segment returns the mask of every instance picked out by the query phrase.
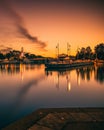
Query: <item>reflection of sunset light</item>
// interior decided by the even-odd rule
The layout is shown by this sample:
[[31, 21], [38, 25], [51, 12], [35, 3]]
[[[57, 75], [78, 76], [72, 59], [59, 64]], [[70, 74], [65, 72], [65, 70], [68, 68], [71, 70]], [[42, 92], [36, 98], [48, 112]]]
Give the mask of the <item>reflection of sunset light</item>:
[[85, 75], [85, 82], [87, 82], [87, 77]]
[[78, 68], [77, 73], [77, 85], [80, 86], [80, 81], [81, 83], [80, 76], [80, 72]]
[[67, 88], [68, 91], [72, 90], [71, 89], [71, 83], [69, 81]]
[[7, 70], [8, 68], [8, 64], [7, 63], [5, 67], [6, 67]]
[[25, 66], [22, 64], [20, 64], [20, 68], [21, 78], [22, 82], [24, 78], [23, 74], [25, 70]]
[[24, 74], [21, 74], [21, 78], [22, 82], [24, 78], [23, 75]]
[[71, 89], [71, 84], [70, 79], [70, 75], [68, 75], [66, 76], [67, 84], [67, 91], [70, 91]]
[[78, 84], [80, 87], [80, 75], [78, 78]]
[[12, 73], [14, 70], [14, 66], [15, 65], [11, 64], [11, 69]]
[[56, 75], [54, 78], [54, 82], [55, 84], [58, 83], [58, 77]]
[[94, 71], [96, 77], [97, 73], [97, 66], [95, 64], [95, 73]]
[[59, 89], [59, 74], [56, 76], [54, 76], [54, 82], [57, 88]]

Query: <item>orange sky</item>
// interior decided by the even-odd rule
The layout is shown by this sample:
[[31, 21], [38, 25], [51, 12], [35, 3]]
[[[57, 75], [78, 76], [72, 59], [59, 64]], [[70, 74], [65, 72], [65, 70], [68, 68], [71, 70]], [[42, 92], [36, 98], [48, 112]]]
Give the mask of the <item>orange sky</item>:
[[11, 48], [20, 50], [22, 46], [26, 52], [30, 52], [36, 54], [47, 56], [56, 56], [56, 46], [58, 42], [60, 45], [60, 53], [66, 53], [67, 41], [71, 46], [71, 53], [72, 55], [76, 53], [77, 47], [85, 47], [90, 45], [93, 49], [95, 45], [99, 43], [104, 42], [104, 25], [103, 27], [104, 20], [103, 16], [104, 12], [102, 5], [99, 1], [98, 3], [88, 2], [82, 3], [82, 1], [78, 2], [71, 2], [71, 0], [67, 1], [68, 0], [62, 1], [57, 0], [55, 1], [39, 0], [35, 1], [31, 0], [10, 0], [8, 4], [8, 0], [1, 0], [0, 3], [0, 48], [11, 47]]

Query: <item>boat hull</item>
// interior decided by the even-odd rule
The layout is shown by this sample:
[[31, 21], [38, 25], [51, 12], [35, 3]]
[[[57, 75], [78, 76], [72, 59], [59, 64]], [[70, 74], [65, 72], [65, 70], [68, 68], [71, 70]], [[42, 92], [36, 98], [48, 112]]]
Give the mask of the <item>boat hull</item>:
[[56, 63], [52, 64], [52, 63], [45, 64], [45, 67], [48, 69], [58, 69], [56, 70], [60, 69], [64, 69], [77, 67], [82, 66], [91, 65], [95, 64], [92, 62], [76, 62], [72, 63], [67, 64], [69, 63], [66, 64], [64, 63], [65, 64], [61, 63], [62, 64]]

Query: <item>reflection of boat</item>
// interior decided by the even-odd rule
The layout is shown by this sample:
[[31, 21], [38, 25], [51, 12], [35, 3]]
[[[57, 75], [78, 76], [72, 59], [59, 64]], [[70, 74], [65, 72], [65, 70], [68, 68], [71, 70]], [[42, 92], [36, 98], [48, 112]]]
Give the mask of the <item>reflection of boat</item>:
[[64, 69], [77, 67], [82, 66], [91, 65], [95, 64], [91, 61], [79, 61], [81, 62], [77, 61], [79, 62], [76, 61], [74, 62], [68, 62], [70, 63], [66, 62], [50, 62], [45, 64], [45, 67], [48, 69]]
[[[69, 91], [71, 90], [71, 80], [70, 76], [71, 78], [70, 71], [66, 70], [46, 70], [46, 75], [49, 76], [53, 76], [54, 78], [54, 83], [57, 89], [60, 89], [63, 83], [63, 81], [65, 82], [64, 86], [66, 86], [68, 92]], [[62, 80], [62, 79], [63, 79], [64, 80]]]

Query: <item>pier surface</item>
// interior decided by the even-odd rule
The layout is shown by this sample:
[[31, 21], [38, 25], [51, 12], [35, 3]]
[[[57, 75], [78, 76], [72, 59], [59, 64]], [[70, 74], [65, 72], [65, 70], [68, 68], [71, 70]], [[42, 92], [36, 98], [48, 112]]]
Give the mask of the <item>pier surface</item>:
[[104, 130], [104, 108], [49, 108], [47, 109], [40, 109], [23, 118], [18, 121], [17, 121], [3, 129], [4, 130]]

